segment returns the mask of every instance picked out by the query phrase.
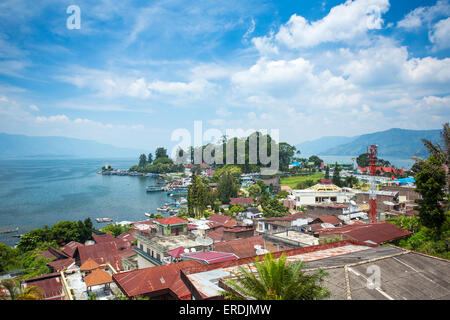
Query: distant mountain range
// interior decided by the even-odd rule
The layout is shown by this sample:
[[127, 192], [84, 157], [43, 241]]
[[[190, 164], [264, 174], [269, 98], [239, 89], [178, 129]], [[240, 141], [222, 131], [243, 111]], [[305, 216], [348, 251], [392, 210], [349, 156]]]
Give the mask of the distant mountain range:
[[62, 137], [53, 137], [14, 135], [0, 133], [0, 159], [26, 159], [59, 158], [102, 158], [106, 157], [115, 158], [126, 158], [130, 157], [137, 158], [142, 151], [138, 150], [117, 147], [88, 140], [84, 140]]
[[346, 156], [355, 156], [366, 152], [368, 145], [374, 144], [378, 145], [378, 157], [386, 156], [405, 159], [412, 156], [427, 157], [428, 153], [421, 140], [422, 139], [427, 139], [431, 141], [441, 143], [441, 138], [440, 134], [441, 130], [413, 130], [394, 128], [384, 131], [378, 132], [351, 137], [344, 137], [340, 136], [330, 137], [323, 137], [316, 140], [301, 143], [295, 146], [304, 156], [309, 155]]

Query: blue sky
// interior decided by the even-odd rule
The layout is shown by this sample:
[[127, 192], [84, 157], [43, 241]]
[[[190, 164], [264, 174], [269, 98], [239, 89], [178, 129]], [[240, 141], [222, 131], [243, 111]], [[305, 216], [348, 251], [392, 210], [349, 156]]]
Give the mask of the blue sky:
[[[352, 136], [395, 127], [414, 129], [439, 129], [450, 117], [450, 5], [448, 0], [431, 1], [381, 0], [324, 1], [157, 1], [4, 0], [0, 5], [0, 132], [17, 134], [63, 136], [94, 140], [115, 145], [150, 150], [162, 145], [170, 147], [172, 131], [182, 127], [193, 133], [194, 121], [202, 121], [204, 130], [214, 128], [225, 133], [225, 129], [278, 129], [281, 140], [293, 144], [329, 135]], [[81, 29], [66, 28], [67, 7], [75, 4], [81, 9]]]

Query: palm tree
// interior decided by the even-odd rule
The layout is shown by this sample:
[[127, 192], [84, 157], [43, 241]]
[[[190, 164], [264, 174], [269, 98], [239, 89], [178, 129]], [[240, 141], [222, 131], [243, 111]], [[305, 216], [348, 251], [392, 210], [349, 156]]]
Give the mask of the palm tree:
[[22, 289], [19, 281], [12, 279], [8, 279], [1, 282], [2, 286], [7, 290], [8, 294], [0, 293], [0, 300], [42, 300], [44, 296], [43, 290], [41, 288], [34, 286], [28, 286]]
[[223, 292], [226, 299], [241, 300], [251, 299], [262, 300], [316, 300], [329, 297], [328, 290], [316, 283], [321, 282], [327, 274], [322, 270], [310, 275], [302, 272], [303, 265], [302, 261], [287, 263], [285, 254], [283, 253], [278, 260], [274, 259], [271, 254], [267, 254], [261, 263], [256, 257], [254, 266], [258, 272], [254, 273], [241, 266], [238, 267], [239, 273], [235, 279], [229, 279], [225, 280], [225, 284], [229, 288]]

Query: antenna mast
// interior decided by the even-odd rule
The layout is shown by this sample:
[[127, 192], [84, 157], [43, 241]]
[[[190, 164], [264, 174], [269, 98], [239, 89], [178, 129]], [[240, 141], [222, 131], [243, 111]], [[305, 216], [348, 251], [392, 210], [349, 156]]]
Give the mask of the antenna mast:
[[369, 158], [370, 181], [369, 201], [370, 209], [369, 213], [371, 222], [376, 222], [377, 220], [377, 214], [376, 191], [376, 186], [375, 182], [377, 153], [377, 146], [375, 145], [370, 145], [368, 150]]

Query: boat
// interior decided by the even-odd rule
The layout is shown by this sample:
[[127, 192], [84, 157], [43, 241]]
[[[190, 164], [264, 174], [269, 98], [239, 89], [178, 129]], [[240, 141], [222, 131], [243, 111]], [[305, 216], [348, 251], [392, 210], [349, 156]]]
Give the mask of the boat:
[[113, 221], [113, 219], [108, 217], [104, 217], [102, 218], [96, 218], [95, 220], [99, 223], [105, 222], [109, 222]]
[[17, 226], [16, 229], [15, 229], [0, 231], [0, 234], [4, 234], [17, 232], [19, 229]]
[[[151, 217], [152, 215], [151, 213], [144, 212], [146, 213], [144, 213], [147, 217]], [[154, 215], [153, 213], [153, 217]]]
[[168, 207], [164, 206], [156, 209], [157, 211], [161, 211], [165, 212], [168, 211]]
[[160, 186], [147, 186], [146, 189], [147, 192], [153, 192], [164, 191], [164, 188]]

